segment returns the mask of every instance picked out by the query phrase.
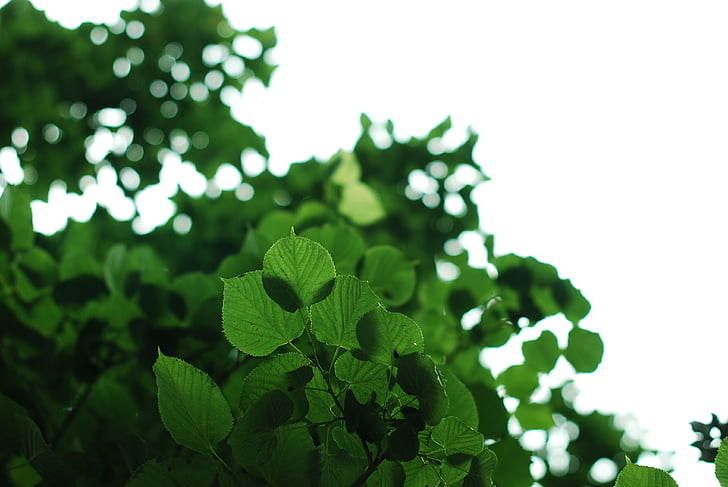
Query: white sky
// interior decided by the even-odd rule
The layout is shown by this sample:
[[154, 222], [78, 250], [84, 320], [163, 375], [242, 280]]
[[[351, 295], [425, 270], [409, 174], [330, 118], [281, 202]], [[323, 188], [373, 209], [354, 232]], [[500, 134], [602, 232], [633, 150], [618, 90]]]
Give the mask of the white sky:
[[[728, 3], [716, 1], [511, 1], [507, 2], [371, 0], [366, 2], [316, 1], [226, 2], [231, 21], [239, 28], [276, 26], [279, 40], [274, 59], [280, 65], [267, 92], [248, 84], [237, 117], [266, 135], [273, 165], [330, 155], [340, 148], [351, 148], [359, 134], [359, 114], [365, 112], [376, 121], [393, 120], [399, 136], [422, 135], [450, 113], [459, 131], [471, 124], [481, 137], [475, 156], [491, 179], [482, 193], [483, 229], [496, 235], [497, 252], [530, 255], [553, 265], [583, 291], [594, 307], [583, 326], [600, 332], [606, 344], [605, 359], [596, 373], [580, 379], [580, 407], [634, 413], [647, 429], [650, 447], [677, 451], [675, 479], [681, 486], [717, 487], [711, 465], [698, 462], [689, 421], [708, 421], [710, 411], [727, 418], [728, 391], [718, 385], [728, 319], [722, 313], [728, 284], [728, 231], [726, 227], [728, 160]], [[102, 2], [85, 1], [84, 12]]]

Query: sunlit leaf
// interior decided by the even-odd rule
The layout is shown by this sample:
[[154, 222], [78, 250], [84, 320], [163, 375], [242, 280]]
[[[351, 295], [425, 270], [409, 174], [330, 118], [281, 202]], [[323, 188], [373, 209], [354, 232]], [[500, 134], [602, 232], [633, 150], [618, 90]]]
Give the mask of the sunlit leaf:
[[446, 455], [452, 455], [458, 453], [470, 455], [477, 455], [483, 450], [484, 442], [484, 438], [482, 434], [468, 426], [468, 425], [454, 416], [449, 416], [442, 419], [440, 423], [433, 427], [432, 434], [432, 440], [443, 448]]
[[356, 327], [361, 317], [378, 306], [378, 299], [366, 283], [353, 276], [338, 276], [335, 280], [331, 293], [324, 299], [311, 307], [311, 329], [318, 339], [330, 345], [340, 346], [346, 349], [359, 348], [359, 342], [356, 335]]
[[254, 271], [239, 277], [224, 280], [223, 317], [223, 329], [226, 337], [232, 344], [245, 353], [256, 356], [264, 356], [301, 335], [304, 329], [304, 323], [299, 315], [286, 312], [268, 296], [263, 287], [261, 271]]
[[677, 484], [667, 472], [656, 468], [636, 465], [627, 459], [627, 464], [617, 477], [615, 487], [677, 487]]
[[376, 392], [380, 397], [384, 397], [389, 383], [388, 367], [381, 364], [357, 359], [352, 354], [347, 352], [340, 356], [335, 363], [335, 372], [337, 377], [342, 381], [349, 384], [351, 389], [359, 402], [365, 402], [370, 398], [371, 394]]
[[291, 312], [322, 300], [331, 292], [334, 279], [336, 274], [333, 261], [327, 250], [319, 244], [304, 237], [292, 236], [279, 239], [266, 253], [263, 260], [263, 282], [266, 293], [284, 309]]
[[411, 319], [403, 314], [389, 312], [380, 307], [373, 310], [364, 315], [358, 323], [356, 329], [358, 341], [367, 359], [388, 365], [393, 363], [394, 359], [400, 356], [415, 352], [424, 352], [423, 336], [419, 326]]
[[721, 443], [719, 447], [717, 455], [715, 461], [715, 474], [720, 483], [721, 487], [728, 487], [728, 440], [724, 439]]
[[159, 356], [153, 368], [157, 381], [159, 408], [163, 423], [178, 444], [199, 452], [207, 452], [217, 443], [228, 435], [232, 426], [232, 416], [228, 405], [220, 389], [208, 375], [191, 365], [179, 359], [166, 356], [159, 350]]

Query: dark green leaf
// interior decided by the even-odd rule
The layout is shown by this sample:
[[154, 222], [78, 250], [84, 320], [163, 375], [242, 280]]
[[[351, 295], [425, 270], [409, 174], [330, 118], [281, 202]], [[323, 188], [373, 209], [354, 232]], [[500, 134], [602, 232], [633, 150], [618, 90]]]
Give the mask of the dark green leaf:
[[440, 374], [431, 358], [418, 353], [414, 353], [400, 357], [397, 377], [397, 381], [404, 391], [415, 396], [419, 399], [419, 407], [426, 423], [430, 425], [436, 425], [446, 413], [448, 408], [448, 400]]
[[240, 399], [240, 407], [245, 411], [268, 391], [279, 390], [287, 394], [293, 403], [293, 410], [292, 415], [294, 422], [305, 415], [308, 409], [308, 403], [303, 386], [310, 381], [313, 375], [309, 360], [305, 357], [297, 353], [282, 353], [267, 358], [253, 369], [244, 379]]
[[492, 476], [497, 464], [497, 458], [495, 454], [492, 450], [486, 448], [474, 458], [470, 468], [470, 472], [464, 480], [463, 487], [493, 487]]

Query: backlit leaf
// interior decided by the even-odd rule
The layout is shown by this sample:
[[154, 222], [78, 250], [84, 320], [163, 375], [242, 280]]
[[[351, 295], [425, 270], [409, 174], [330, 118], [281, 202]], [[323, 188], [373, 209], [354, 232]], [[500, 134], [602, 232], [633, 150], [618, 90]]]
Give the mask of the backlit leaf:
[[263, 260], [263, 283], [267, 294], [284, 309], [290, 312], [308, 306], [325, 298], [331, 291], [336, 273], [333, 261], [327, 250], [319, 244], [307, 238], [296, 236], [290, 236], [278, 240], [266, 253]]
[[206, 373], [179, 359], [165, 356], [160, 350], [159, 355], [153, 367], [157, 383], [159, 408], [163, 423], [176, 442], [183, 446], [199, 452], [205, 452], [228, 435], [232, 426], [232, 416], [228, 405], [220, 389]]
[[330, 345], [340, 346], [346, 349], [358, 348], [359, 344], [356, 334], [356, 326], [362, 316], [378, 306], [378, 299], [366, 282], [360, 280], [353, 276], [338, 276], [335, 280], [331, 293], [324, 299], [311, 307], [311, 329], [318, 339]]
[[256, 356], [263, 356], [269, 354], [282, 345], [287, 343], [300, 336], [304, 329], [304, 323], [299, 315], [286, 312], [268, 296], [263, 287], [261, 271], [252, 271], [240, 277], [228, 279], [223, 279], [224, 285], [223, 314], [223, 330], [229, 342], [245, 353]]
[[337, 377], [342, 381], [348, 384], [359, 402], [366, 402], [373, 392], [377, 392], [379, 397], [384, 397], [387, 390], [389, 380], [388, 373], [388, 367], [374, 362], [358, 360], [352, 354], [347, 352], [338, 358], [335, 364], [335, 372]]
[[656, 468], [636, 465], [627, 459], [627, 464], [617, 478], [615, 487], [678, 487], [677, 484], [667, 472]]
[[424, 348], [422, 332], [417, 324], [411, 319], [403, 314], [389, 312], [380, 307], [364, 315], [357, 324], [357, 337], [363, 351], [369, 360], [389, 365], [397, 357], [415, 352], [423, 352]]
[[452, 455], [458, 453], [470, 455], [477, 455], [483, 450], [484, 438], [482, 434], [470, 427], [462, 421], [453, 416], [449, 416], [442, 419], [440, 423], [433, 427], [432, 432], [432, 440], [443, 448], [446, 455]]
[[728, 487], [728, 440], [724, 439], [721, 443], [719, 447], [717, 455], [715, 461], [715, 474], [720, 483], [721, 487]]

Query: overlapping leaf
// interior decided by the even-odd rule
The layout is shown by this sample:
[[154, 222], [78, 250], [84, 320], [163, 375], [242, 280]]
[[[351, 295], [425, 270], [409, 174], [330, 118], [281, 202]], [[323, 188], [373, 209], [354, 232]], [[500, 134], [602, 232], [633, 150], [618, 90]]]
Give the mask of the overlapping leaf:
[[263, 283], [267, 294], [285, 310], [292, 312], [322, 300], [330, 293], [336, 273], [333, 261], [327, 250], [318, 243], [303, 237], [293, 235], [279, 240], [266, 252], [263, 261]]
[[422, 333], [418, 325], [411, 319], [403, 314], [389, 312], [380, 307], [364, 315], [357, 324], [357, 337], [362, 350], [369, 360], [389, 365], [397, 357], [411, 353], [424, 351], [424, 346]]
[[323, 300], [311, 306], [311, 329], [318, 339], [330, 345], [339, 346], [349, 350], [360, 346], [356, 334], [356, 327], [361, 317], [378, 306], [378, 299], [366, 282], [360, 280], [353, 276], [338, 276], [335, 280], [331, 293]]
[[223, 330], [229, 342], [245, 353], [256, 356], [264, 356], [269, 354], [279, 347], [298, 337], [303, 333], [304, 325], [303, 320], [296, 314], [286, 312], [268, 296], [263, 287], [261, 271], [253, 271], [239, 277], [228, 279], [223, 279], [224, 285], [223, 314]]

